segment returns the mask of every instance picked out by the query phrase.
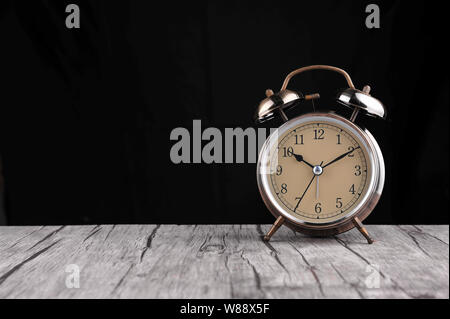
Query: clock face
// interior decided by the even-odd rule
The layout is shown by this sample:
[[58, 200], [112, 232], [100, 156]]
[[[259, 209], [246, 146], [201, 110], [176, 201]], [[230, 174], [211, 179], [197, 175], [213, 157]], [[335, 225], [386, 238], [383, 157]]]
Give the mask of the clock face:
[[326, 224], [333, 223], [351, 215], [366, 201], [372, 178], [372, 166], [366, 143], [361, 135], [353, 128], [343, 121], [318, 116], [285, 126], [271, 143], [271, 152], [265, 151], [266, 165], [270, 168], [266, 177], [268, 188], [272, 198], [281, 209], [286, 217], [303, 222], [315, 224]]

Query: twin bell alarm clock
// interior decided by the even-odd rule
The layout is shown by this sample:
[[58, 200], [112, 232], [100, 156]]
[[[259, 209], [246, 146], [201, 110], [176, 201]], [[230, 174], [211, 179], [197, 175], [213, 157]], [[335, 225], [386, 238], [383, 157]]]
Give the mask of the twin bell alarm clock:
[[[370, 95], [370, 86], [365, 86], [360, 90], [355, 88], [348, 73], [339, 68], [325, 65], [314, 65], [297, 69], [288, 74], [279, 92], [274, 94], [272, 90], [266, 90], [266, 98], [259, 104], [255, 116], [256, 122], [261, 123], [279, 116], [285, 122], [267, 138], [260, 152], [257, 165], [257, 182], [263, 201], [276, 220], [264, 238], [267, 242], [282, 224], [296, 231], [313, 236], [332, 236], [349, 230], [355, 227], [361, 232], [370, 244], [374, 242], [362, 223], [375, 207], [382, 193], [385, 175], [385, 169], [382, 153], [375, 139], [368, 130], [354, 123], [359, 114], [386, 119], [386, 109], [380, 101]], [[286, 111], [299, 105], [302, 101], [318, 99], [320, 94], [304, 95], [297, 91], [286, 89], [292, 76], [311, 70], [327, 70], [336, 72], [343, 75], [349, 86], [337, 95], [337, 103], [353, 110], [349, 119], [331, 112], [312, 112], [290, 119], [286, 116]]]

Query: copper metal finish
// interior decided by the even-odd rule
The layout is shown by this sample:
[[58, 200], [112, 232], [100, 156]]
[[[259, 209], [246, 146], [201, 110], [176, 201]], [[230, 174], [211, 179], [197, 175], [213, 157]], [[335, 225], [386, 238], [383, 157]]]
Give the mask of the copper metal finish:
[[269, 97], [273, 95], [274, 94], [273, 90], [269, 89], [268, 89], [265, 91], [266, 97]]
[[[355, 122], [357, 116], [359, 112], [359, 108], [357, 107], [355, 107], [351, 116], [350, 119], [351, 122]], [[366, 85], [365, 87], [364, 85], [362, 92], [366, 94], [369, 94], [371, 89], [370, 86]]]
[[[297, 102], [304, 100], [312, 100], [320, 98], [320, 94], [316, 93], [303, 96], [302, 93], [289, 90], [283, 90], [275, 94], [270, 88], [265, 91], [266, 98], [261, 101], [258, 107], [254, 116], [254, 120], [258, 122], [263, 122], [271, 119], [277, 114], [281, 115], [282, 119], [286, 122], [288, 119], [285, 113], [285, 111], [297, 105]], [[278, 103], [274, 102], [278, 100]]]
[[259, 103], [258, 107], [254, 116], [254, 120], [258, 122], [263, 122], [272, 119], [276, 114], [280, 114], [285, 122], [287, 118], [283, 112], [297, 105], [297, 101], [298, 102], [304, 99], [303, 94], [290, 90], [284, 90], [279, 92], [275, 94], [271, 89], [267, 89], [265, 93], [267, 97]]
[[284, 217], [280, 215], [276, 220], [266, 235], [263, 237], [264, 241], [269, 241], [274, 233], [276, 232], [285, 221], [285, 219]]
[[367, 240], [369, 244], [375, 243], [374, 242], [374, 241], [369, 234], [366, 229], [363, 225], [361, 221], [360, 221], [358, 217], [354, 217], [353, 220], [353, 222], [356, 227], [362, 234]]
[[354, 110], [350, 120], [354, 121], [356, 114], [361, 111], [368, 115], [373, 117], [386, 118], [387, 112], [385, 107], [379, 100], [375, 98], [370, 95], [370, 87], [366, 85], [363, 90], [359, 90], [354, 88], [348, 88], [340, 92], [337, 97], [337, 102]]
[[[257, 182], [262, 198], [270, 212], [277, 218], [268, 233], [264, 236], [264, 240], [268, 241], [282, 224], [296, 231], [315, 236], [331, 236], [347, 231], [355, 227], [361, 232], [371, 245], [374, 241], [368, 233], [362, 222], [373, 210], [381, 195], [384, 183], [385, 171], [382, 153], [376, 141], [368, 131], [359, 127], [353, 123], [360, 112], [375, 117], [385, 118], [387, 113], [383, 104], [378, 100], [370, 95], [370, 87], [366, 86], [361, 90], [356, 89], [348, 73], [340, 68], [326, 65], [313, 65], [294, 70], [287, 75], [279, 92], [273, 97], [274, 93], [271, 89], [266, 90], [266, 98], [260, 104], [255, 115], [255, 120], [262, 122], [273, 118], [275, 114], [280, 114], [285, 122], [278, 130], [277, 135], [273, 135], [268, 138], [261, 151], [257, 168]], [[270, 191], [267, 180], [264, 158], [267, 151], [275, 141], [271, 141], [293, 126], [302, 123], [312, 118], [316, 118], [338, 122], [356, 133], [364, 144], [374, 170], [370, 188], [365, 201], [340, 219], [329, 223], [315, 224], [295, 217], [278, 204]], [[303, 96], [300, 92], [292, 91], [287, 89], [289, 82], [293, 76], [311, 70], [327, 70], [336, 72], [343, 75], [349, 87], [338, 94], [337, 101], [341, 104], [354, 110], [349, 120], [332, 113], [312, 113], [303, 115], [289, 121], [284, 111], [296, 105], [298, 100], [313, 100], [320, 97], [319, 93]]]
[[[296, 118], [282, 125], [279, 129], [278, 135], [282, 135], [283, 127], [288, 127], [292, 125], [299, 125], [299, 121], [317, 116], [334, 119], [349, 126], [358, 133], [368, 148], [368, 153], [373, 155], [371, 161], [375, 177], [373, 186], [370, 191], [368, 200], [356, 211], [348, 216], [329, 224], [322, 224], [320, 225], [294, 220], [291, 215], [285, 216], [286, 212], [278, 207], [274, 205], [275, 200], [271, 198], [270, 190], [264, 186], [263, 178], [264, 174], [259, 171], [264, 150], [264, 145], [261, 151], [257, 169], [257, 181], [261, 196], [268, 209], [277, 219], [282, 216], [285, 217], [283, 224], [288, 227], [296, 231], [312, 236], [317, 236], [319, 237], [336, 235], [347, 231], [355, 227], [354, 220], [356, 216], [361, 223], [373, 210], [380, 198], [384, 184], [385, 170], [383, 158], [380, 148], [371, 134], [367, 130], [363, 130], [353, 123], [346, 119], [338, 115], [331, 113], [309, 113]], [[266, 143], [270, 144], [270, 136]], [[275, 229], [271, 235], [277, 230]]]
[[315, 93], [313, 94], [305, 95], [304, 98], [306, 100], [311, 100], [318, 99], [320, 98], [320, 94], [319, 93]]
[[282, 86], [280, 90], [285, 90], [288, 84], [292, 77], [298, 74], [306, 71], [315, 70], [327, 70], [337, 72], [344, 76], [346, 80], [349, 87], [351, 88], [355, 88], [353, 83], [348, 73], [342, 69], [336, 67], [325, 65], [310, 65], [312, 66], [303, 67], [295, 70], [288, 74], [284, 81]]

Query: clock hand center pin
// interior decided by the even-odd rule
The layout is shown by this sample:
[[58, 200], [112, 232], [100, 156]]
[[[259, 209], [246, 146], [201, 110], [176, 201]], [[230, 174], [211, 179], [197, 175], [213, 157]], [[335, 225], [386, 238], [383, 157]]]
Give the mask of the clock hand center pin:
[[323, 160], [322, 163], [313, 167], [313, 172], [316, 178], [316, 199], [320, 198], [319, 197], [319, 177], [323, 172], [323, 168], [320, 166], [323, 164]]

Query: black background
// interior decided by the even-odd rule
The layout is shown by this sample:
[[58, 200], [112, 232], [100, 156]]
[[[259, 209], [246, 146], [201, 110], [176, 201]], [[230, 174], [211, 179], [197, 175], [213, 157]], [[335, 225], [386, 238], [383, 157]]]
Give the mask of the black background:
[[[350, 73], [356, 86], [371, 85], [373, 95], [382, 101], [388, 109], [388, 121], [359, 118], [376, 138], [384, 154], [386, 165], [386, 181], [383, 195], [376, 209], [367, 219], [367, 223], [448, 223], [448, 126], [449, 86], [446, 39], [439, 9], [431, 6], [425, 1], [378, 1], [381, 11], [381, 29], [365, 28], [365, 1], [260, 1], [253, 3], [238, 1], [211, 2], [195, 1], [154, 5], [153, 1], [2, 1], [0, 5], [0, 33], [2, 41], [0, 57], [0, 154], [3, 164], [7, 220], [9, 224], [158, 223], [271, 223], [273, 219], [260, 198], [256, 185], [255, 164], [173, 164], [169, 158], [171, 129], [180, 126], [191, 129], [193, 119], [201, 119], [203, 127], [249, 127], [257, 104], [264, 96], [265, 88], [279, 89], [286, 74], [296, 68], [312, 64], [327, 64], [341, 67]], [[336, 108], [333, 98], [339, 88], [345, 87], [345, 80], [335, 73], [317, 71], [293, 79], [289, 87], [308, 93], [321, 92], [320, 110]], [[81, 11], [81, 29], [65, 28], [65, 6], [69, 3], [79, 4]], [[275, 127], [281, 123], [274, 121], [269, 124]], [[307, 104], [300, 112], [309, 111]]]

